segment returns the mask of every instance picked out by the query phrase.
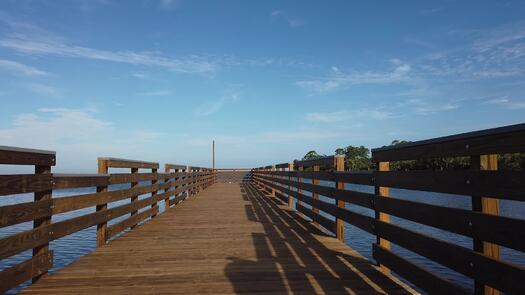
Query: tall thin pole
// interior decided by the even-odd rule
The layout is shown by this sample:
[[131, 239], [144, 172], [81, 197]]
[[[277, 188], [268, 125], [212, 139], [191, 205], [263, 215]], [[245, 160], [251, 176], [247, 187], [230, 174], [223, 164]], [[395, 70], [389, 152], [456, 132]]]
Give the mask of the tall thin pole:
[[212, 169], [215, 170], [215, 142], [213, 139], [212, 144]]

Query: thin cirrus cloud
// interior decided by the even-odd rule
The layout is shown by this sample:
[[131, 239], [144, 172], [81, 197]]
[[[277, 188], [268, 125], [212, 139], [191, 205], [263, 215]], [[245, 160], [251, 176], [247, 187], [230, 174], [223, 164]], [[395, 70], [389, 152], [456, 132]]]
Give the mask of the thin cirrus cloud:
[[178, 8], [179, 8], [182, 3], [182, 1], [180, 0], [160, 0], [160, 8], [167, 10], [174, 10]]
[[34, 67], [29, 66], [15, 61], [0, 59], [0, 70], [5, 71], [11, 73], [15, 75], [22, 76], [32, 77], [45, 76], [49, 74], [47, 72]]
[[54, 97], [52, 98], [61, 97], [62, 95], [62, 90], [54, 86], [50, 85], [32, 82], [26, 82], [18, 84], [19, 88], [26, 90], [44, 97]]
[[239, 101], [240, 99], [238, 95], [234, 94], [229, 96], [224, 96], [216, 100], [206, 102], [198, 106], [194, 111], [195, 115], [200, 116], [209, 116], [216, 113], [220, 111], [228, 104], [235, 103]]
[[142, 96], [164, 96], [171, 95], [172, 93], [171, 91], [167, 90], [159, 90], [157, 91], [152, 91], [136, 93], [139, 95]]
[[522, 78], [525, 74], [525, 63], [523, 58], [525, 55], [525, 21], [506, 24], [486, 30], [466, 31], [453, 31], [448, 33], [466, 40], [465, 44], [453, 50], [435, 51], [423, 58], [418, 66], [418, 70], [423, 75], [430, 77], [450, 78], [460, 82], [504, 78]]
[[512, 110], [523, 109], [525, 108], [525, 101], [518, 101], [510, 99], [509, 98], [505, 96], [505, 97], [496, 98], [485, 101], [481, 104], [499, 106], [504, 108]]
[[124, 63], [136, 65], [152, 66], [164, 68], [172, 71], [184, 73], [202, 73], [213, 72], [217, 70], [217, 65], [201, 57], [193, 56], [178, 59], [165, 56], [158, 53], [152, 52], [116, 51], [101, 50], [92, 48], [67, 44], [56, 40], [48, 39], [33, 40], [23, 36], [0, 38], [0, 46], [11, 49], [24, 54], [47, 55], [61, 56]]
[[350, 111], [320, 112], [315, 112], [306, 114], [305, 119], [308, 121], [322, 123], [335, 123], [353, 120], [360, 121], [364, 119], [381, 120], [389, 119], [397, 116], [394, 113], [386, 111], [381, 110], [377, 110], [361, 109], [362, 110]]
[[411, 71], [411, 66], [398, 60], [395, 59], [390, 62], [394, 64], [394, 67], [387, 71], [367, 71], [359, 72], [355, 71], [350, 73], [343, 72], [336, 67], [332, 67], [329, 74], [325, 77], [308, 80], [302, 80], [295, 82], [295, 85], [315, 93], [326, 93], [350, 86], [350, 85], [369, 84], [386, 84], [403, 82], [409, 80], [409, 75]]
[[215, 72], [218, 68], [218, 63], [209, 60], [208, 58], [195, 55], [178, 58], [173, 58], [162, 54], [158, 52], [144, 51], [134, 51], [130, 50], [118, 51], [103, 50], [89, 47], [70, 44], [61, 37], [35, 25], [15, 20], [4, 14], [0, 14], [0, 23], [4, 24], [7, 32], [0, 39], [0, 47], [8, 48], [17, 52], [30, 55], [44, 55], [57, 56], [115, 62], [136, 65], [148, 66], [164, 68], [175, 72], [188, 73], [206, 73]]
[[275, 19], [279, 19], [283, 20], [287, 22], [289, 26], [293, 28], [302, 26], [306, 23], [303, 20], [295, 17], [290, 16], [286, 11], [282, 10], [276, 10], [271, 13], [271, 17]]

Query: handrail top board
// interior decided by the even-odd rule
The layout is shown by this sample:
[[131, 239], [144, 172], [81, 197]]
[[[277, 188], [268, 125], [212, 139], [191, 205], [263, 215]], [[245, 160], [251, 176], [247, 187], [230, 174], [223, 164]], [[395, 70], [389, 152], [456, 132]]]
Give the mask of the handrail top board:
[[316, 165], [323, 167], [331, 167], [335, 166], [335, 159], [339, 157], [344, 157], [344, 155], [331, 155], [333, 156], [320, 157], [320, 158], [305, 160], [294, 161], [294, 166], [297, 167], [307, 167], [318, 166]]
[[282, 163], [280, 164], [276, 164], [275, 167], [278, 168], [287, 168], [292, 164], [290, 163]]
[[0, 145], [0, 151], [4, 151], [19, 152], [28, 153], [45, 154], [52, 155], [56, 155], [56, 153], [55, 151], [47, 150], [35, 149], [18, 147], [10, 146], [4, 146]]
[[108, 162], [107, 166], [109, 167], [107, 168], [139, 168], [154, 169], [158, 169], [159, 167], [159, 163], [153, 162], [142, 161], [126, 159], [117, 158], [109, 157], [99, 157], [98, 160], [101, 161], [106, 161]]
[[9, 146], [0, 146], [0, 164], [25, 165], [31, 165], [54, 166], [56, 163], [56, 152], [54, 151], [34, 149], [17, 147]]
[[525, 123], [518, 124], [452, 135], [417, 141], [391, 146], [386, 146], [372, 149], [372, 159], [377, 162], [380, 161], [392, 161], [453, 156], [463, 156], [474, 155], [482, 153], [488, 154], [492, 153], [497, 154], [519, 152], [525, 151]]
[[166, 163], [165, 166], [165, 170], [175, 169], [180, 170], [184, 169], [185, 170], [189, 167], [185, 165], [175, 164], [170, 164]]

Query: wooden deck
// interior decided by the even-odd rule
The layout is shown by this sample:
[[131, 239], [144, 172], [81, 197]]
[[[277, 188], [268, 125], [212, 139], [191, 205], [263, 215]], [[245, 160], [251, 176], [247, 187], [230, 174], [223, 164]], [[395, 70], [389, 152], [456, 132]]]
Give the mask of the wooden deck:
[[338, 240], [325, 234], [309, 223], [293, 216], [297, 213], [291, 211], [277, 200], [264, 195], [250, 184], [228, 183], [217, 183], [200, 193], [114, 241], [79, 259], [56, 273], [46, 276], [23, 292], [30, 294], [97, 294], [115, 293], [124, 294], [190, 294], [204, 293], [211, 294], [253, 293], [268, 294], [370, 294], [384, 293], [393, 294], [408, 294], [409, 290], [389, 275], [385, 274], [353, 250]]

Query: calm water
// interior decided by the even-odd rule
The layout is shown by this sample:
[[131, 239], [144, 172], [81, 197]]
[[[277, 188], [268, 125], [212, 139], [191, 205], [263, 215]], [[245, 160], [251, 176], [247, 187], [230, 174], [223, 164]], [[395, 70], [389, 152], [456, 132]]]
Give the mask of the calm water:
[[[54, 241], [50, 243], [50, 247], [54, 252], [54, 265], [50, 272], [54, 272], [82, 256], [96, 249], [96, 225], [76, 233]], [[462, 196], [395, 189], [391, 189], [390, 196], [438, 205], [456, 208], [470, 209], [470, 198]], [[399, 247], [392, 245], [392, 250], [416, 263], [453, 281], [468, 288], [473, 288], [472, 280], [453, 271], [430, 261], [416, 254]], [[393, 217], [391, 222], [468, 248], [472, 248], [472, 239], [430, 227]], [[346, 223], [345, 228], [345, 242], [366, 257], [372, 259], [371, 245], [375, 242], [376, 237]], [[501, 215], [518, 218], [525, 218], [525, 203], [510, 201], [500, 201]], [[525, 267], [525, 254], [506, 248], [501, 248], [502, 259]], [[31, 251], [29, 250], [4, 260], [0, 262], [0, 270], [15, 265], [31, 257]], [[24, 202], [29, 202], [33, 200], [33, 194], [0, 197], [0, 206]], [[24, 223], [0, 229], [0, 236], [3, 237], [32, 228], [32, 222]], [[64, 220], [96, 211], [93, 207], [53, 216], [53, 222]], [[96, 192], [92, 189], [68, 190], [58, 191], [53, 193], [54, 198]], [[359, 206], [347, 205], [350, 210], [373, 217], [373, 211]], [[346, 188], [369, 193], [373, 192], [373, 187], [348, 184]], [[110, 204], [109, 208], [128, 203], [129, 199]], [[12, 290], [8, 294], [14, 294], [26, 286], [26, 284]], [[110, 187], [110, 190], [126, 188], [126, 186], [121, 185]], [[129, 216], [125, 215], [109, 223], [113, 224]], [[159, 210], [164, 212], [164, 202], [159, 202]], [[332, 199], [321, 197], [326, 202], [335, 203]], [[326, 182], [320, 184], [333, 187], [334, 183]], [[150, 195], [142, 195], [140, 199], [148, 197]]]

